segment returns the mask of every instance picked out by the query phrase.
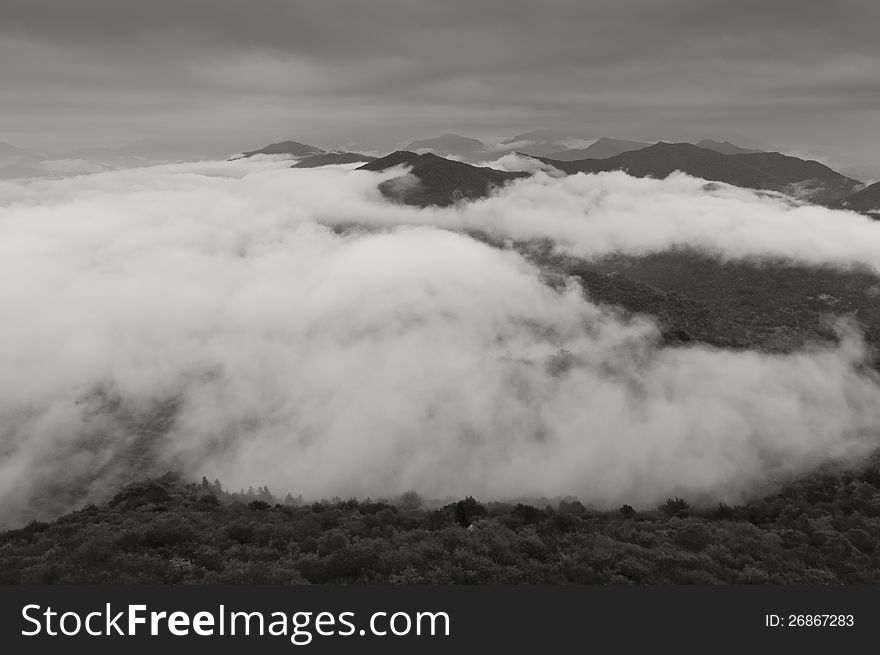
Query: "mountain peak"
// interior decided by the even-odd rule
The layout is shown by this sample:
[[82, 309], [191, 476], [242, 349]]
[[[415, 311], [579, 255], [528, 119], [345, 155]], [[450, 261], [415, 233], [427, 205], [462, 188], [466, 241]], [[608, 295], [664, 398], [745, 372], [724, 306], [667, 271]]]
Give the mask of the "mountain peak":
[[422, 156], [416, 153], [406, 150], [399, 150], [383, 157], [379, 158], [361, 166], [356, 170], [366, 170], [380, 172], [396, 166], [413, 164]]

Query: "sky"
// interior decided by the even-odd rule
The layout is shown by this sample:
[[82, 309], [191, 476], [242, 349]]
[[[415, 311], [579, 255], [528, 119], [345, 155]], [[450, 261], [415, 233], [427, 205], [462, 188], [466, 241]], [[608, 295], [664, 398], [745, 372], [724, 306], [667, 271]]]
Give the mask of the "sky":
[[880, 147], [880, 4], [874, 0], [738, 0], [541, 0], [320, 0], [0, 0], [0, 140], [21, 147], [52, 149], [130, 144], [151, 156], [220, 156], [287, 138], [327, 147], [389, 148], [449, 131], [482, 138], [505, 136], [540, 127], [558, 127], [576, 136], [671, 140], [727, 139], [820, 156], [830, 163], [877, 164]]

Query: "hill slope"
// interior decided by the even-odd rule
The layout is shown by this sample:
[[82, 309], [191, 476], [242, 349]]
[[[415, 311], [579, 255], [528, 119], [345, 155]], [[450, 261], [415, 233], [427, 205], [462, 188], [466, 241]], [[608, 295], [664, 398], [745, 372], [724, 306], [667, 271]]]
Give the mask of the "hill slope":
[[[760, 265], [745, 261], [721, 262], [715, 258], [692, 251], [675, 250], [644, 256], [615, 256], [596, 261], [570, 263], [564, 268], [582, 279], [589, 293], [597, 287], [601, 294], [595, 299], [614, 303], [634, 312], [655, 315], [667, 331], [683, 330], [691, 339], [720, 347], [781, 352], [790, 352], [812, 342], [838, 339], [831, 324], [837, 317], [847, 317], [860, 326], [869, 345], [880, 350], [880, 276], [868, 271], [801, 266], [785, 262], [766, 262]], [[646, 296], [632, 290], [632, 280], [667, 295]], [[596, 278], [583, 277], [584, 270], [611, 276], [598, 288]], [[606, 289], [613, 283], [614, 291]], [[880, 369], [880, 357], [875, 362]]]
[[290, 498], [282, 504], [264, 488], [253, 494], [228, 494], [216, 483], [189, 484], [172, 475], [133, 484], [121, 490], [109, 503], [70, 513], [51, 523], [34, 522], [21, 529], [0, 533], [0, 584], [296, 584], [309, 583], [472, 584], [476, 583], [581, 584], [880, 584], [880, 465], [876, 456], [855, 471], [827, 467], [785, 487], [781, 491], [740, 505], [691, 508], [684, 499], [671, 499], [654, 510], [638, 511], [625, 504], [619, 511], [594, 511], [575, 501], [544, 503], [481, 503], [471, 498], [428, 509], [414, 493], [389, 502], [347, 500], [304, 505]]
[[880, 220], [880, 182], [871, 185], [863, 189], [840, 200], [838, 204], [840, 208], [847, 209], [861, 213], [873, 218]]
[[[585, 289], [587, 296], [596, 303], [616, 306], [628, 313], [649, 315], [657, 319], [666, 343], [698, 342], [721, 348], [757, 350], [767, 352], [794, 352], [809, 343], [836, 341], [839, 337], [834, 328], [836, 319], [845, 318], [860, 328], [870, 349], [874, 369], [880, 371], [880, 275], [869, 270], [800, 265], [786, 260], [767, 260], [759, 262], [744, 260], [723, 261], [713, 256], [688, 249], [676, 249], [645, 255], [611, 255], [596, 259], [585, 259], [559, 254], [550, 241], [520, 241], [512, 244], [513, 248], [545, 271], [577, 278]], [[505, 247], [505, 243], [484, 234], [471, 233], [473, 237], [495, 247]]]
[[756, 152], [752, 153], [729, 155], [734, 159], [766, 173], [777, 180], [778, 190], [821, 204], [830, 204], [850, 194], [860, 186], [860, 182], [842, 175], [825, 165], [813, 160], [805, 160], [775, 152]]

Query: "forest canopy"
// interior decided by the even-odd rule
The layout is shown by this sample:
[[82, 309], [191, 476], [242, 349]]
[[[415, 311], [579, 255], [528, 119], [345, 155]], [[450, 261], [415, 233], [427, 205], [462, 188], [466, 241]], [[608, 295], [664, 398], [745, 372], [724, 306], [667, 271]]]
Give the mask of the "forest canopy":
[[764, 498], [735, 506], [692, 507], [686, 498], [672, 498], [651, 511], [638, 511], [626, 504], [616, 511], [594, 511], [575, 500], [562, 500], [543, 506], [515, 503], [483, 503], [471, 497], [444, 504], [427, 503], [414, 491], [390, 500], [326, 500], [309, 504], [291, 496], [276, 499], [266, 486], [230, 494], [218, 481], [189, 482], [172, 473], [126, 486], [103, 506], [92, 505], [49, 522], [37, 522], [0, 534], [0, 584], [93, 583], [230, 584], [379, 583], [402, 584], [827, 584], [880, 583], [880, 458], [876, 455], [859, 470], [820, 470]]

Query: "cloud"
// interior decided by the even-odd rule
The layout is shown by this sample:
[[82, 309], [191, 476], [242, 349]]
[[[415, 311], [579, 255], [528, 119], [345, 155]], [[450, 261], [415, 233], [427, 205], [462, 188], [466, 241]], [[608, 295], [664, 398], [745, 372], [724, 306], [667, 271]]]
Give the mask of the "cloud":
[[531, 173], [543, 172], [551, 177], [564, 177], [565, 174], [552, 166], [532, 157], [521, 155], [515, 152], [504, 155], [493, 161], [487, 161], [477, 164], [479, 166], [490, 167], [510, 172], [523, 171]]
[[467, 227], [488, 226], [516, 238], [551, 238], [569, 252], [581, 256], [595, 256], [617, 251], [640, 255], [683, 245], [706, 250], [725, 258], [781, 258], [812, 265], [865, 266], [880, 272], [880, 223], [854, 213], [830, 210], [816, 205], [795, 204], [777, 193], [760, 193], [723, 184], [710, 183], [678, 173], [664, 180], [632, 178], [621, 172], [557, 177], [539, 173], [528, 180], [508, 187], [496, 197], [472, 205], [448, 220], [449, 224], [459, 221]]
[[778, 199], [727, 188], [708, 189], [693, 179], [637, 180], [616, 174], [558, 179], [539, 175], [482, 202], [447, 210], [422, 210], [386, 203], [375, 187], [392, 175], [336, 168], [297, 170], [269, 158], [148, 167], [62, 179], [0, 182], [0, 304], [11, 319], [0, 326], [0, 522], [16, 523], [102, 498], [124, 480], [172, 468], [220, 479], [230, 487], [262, 485], [311, 497], [395, 494], [413, 487], [428, 496], [575, 495], [596, 506], [651, 505], [675, 493], [696, 500], [734, 500], [833, 458], [856, 459], [877, 446], [879, 380], [863, 366], [863, 345], [846, 327], [840, 344], [787, 355], [660, 347], [657, 327], [645, 319], [629, 320], [589, 302], [577, 286], [548, 284], [543, 273], [514, 252], [496, 249], [451, 230], [480, 225], [515, 238], [546, 236], [577, 252], [640, 251], [686, 243], [729, 255], [784, 255], [810, 262], [880, 264], [867, 222], [848, 213], [790, 207]]
[[[239, 0], [158, 0], [142, 6], [110, 0], [4, 0], [0, 9], [0, 57], [4, 62], [5, 101], [0, 109], [1, 139], [27, 146], [110, 144], [173, 133], [158, 157], [169, 157], [180, 150], [213, 156], [286, 138], [334, 146], [360, 133], [390, 144], [445, 132], [509, 134], [543, 125], [562, 127], [571, 134], [674, 140], [742, 134], [788, 147], [835, 151], [844, 159], [875, 159], [878, 3], [867, 0], [781, 2], [701, 0], [622, 0], [615, 2], [484, 0], [478, 4], [453, 0], [340, 0], [322, 4], [269, 0], [256, 4]], [[829, 116], [844, 116], [829, 130]]]

